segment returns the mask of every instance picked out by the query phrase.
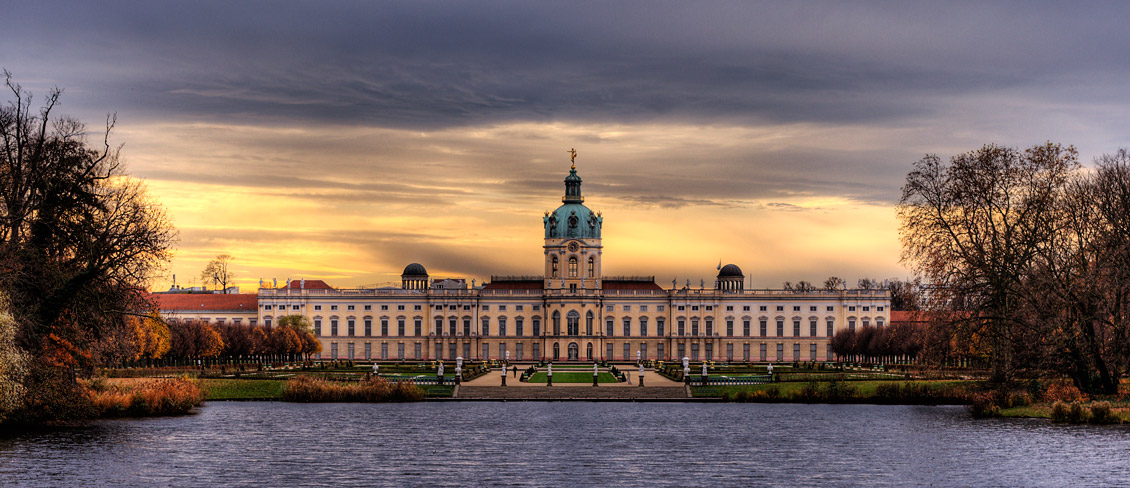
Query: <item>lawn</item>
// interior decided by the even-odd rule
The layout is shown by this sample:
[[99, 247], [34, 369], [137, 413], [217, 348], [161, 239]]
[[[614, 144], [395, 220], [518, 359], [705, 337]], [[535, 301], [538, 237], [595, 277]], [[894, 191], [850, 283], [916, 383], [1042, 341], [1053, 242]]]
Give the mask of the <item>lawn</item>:
[[234, 379], [199, 379], [199, 386], [205, 393], [205, 400], [275, 400], [280, 399], [286, 383], [284, 380], [256, 380]]
[[[555, 372], [553, 378], [555, 383], [586, 383], [591, 384], [592, 380], [592, 376], [591, 372]], [[528, 379], [528, 383], [547, 383], [547, 374], [544, 372], [537, 372]], [[605, 372], [600, 372], [598, 376], [598, 383], [616, 383], [617, 381], [615, 377], [609, 373]]]

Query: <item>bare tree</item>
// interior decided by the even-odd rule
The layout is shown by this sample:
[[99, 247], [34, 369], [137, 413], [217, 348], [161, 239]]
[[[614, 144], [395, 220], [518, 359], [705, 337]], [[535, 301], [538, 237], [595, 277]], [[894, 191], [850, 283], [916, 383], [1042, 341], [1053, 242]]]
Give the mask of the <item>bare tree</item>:
[[834, 291], [838, 291], [844, 288], [846, 281], [842, 278], [834, 276], [828, 278], [824, 281], [823, 286], [824, 290], [831, 292]]
[[1024, 281], [1042, 249], [1050, 243], [1056, 230], [1054, 219], [1059, 194], [1078, 166], [1076, 149], [1049, 143], [1023, 151], [992, 145], [953, 157], [947, 165], [937, 156], [929, 155], [915, 163], [913, 171], [908, 175], [897, 210], [901, 226], [903, 260], [935, 286], [932, 296], [938, 304], [953, 303], [947, 295], [961, 296], [974, 313], [960, 314], [959, 333], [990, 339], [986, 353], [992, 361], [994, 381], [1006, 380], [1019, 365], [1014, 359], [1017, 350], [1028, 346], [1032, 324], [1020, 310], [1025, 294]]
[[230, 268], [230, 263], [234, 258], [227, 254], [221, 254], [207, 264], [201, 274], [202, 281], [206, 283], [211, 283], [215, 286], [219, 287], [225, 294], [228, 293], [228, 284], [234, 280], [236, 275]]

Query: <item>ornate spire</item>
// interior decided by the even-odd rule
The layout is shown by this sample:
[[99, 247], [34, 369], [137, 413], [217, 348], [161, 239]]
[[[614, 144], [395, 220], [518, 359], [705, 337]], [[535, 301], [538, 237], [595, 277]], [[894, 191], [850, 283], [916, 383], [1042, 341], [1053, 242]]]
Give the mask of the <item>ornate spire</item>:
[[581, 193], [581, 179], [577, 174], [575, 166], [575, 161], [576, 153], [575, 149], [570, 149], [571, 159], [571, 170], [569, 174], [564, 180], [566, 189], [565, 194], [561, 200], [565, 203], [582, 203], [584, 199]]

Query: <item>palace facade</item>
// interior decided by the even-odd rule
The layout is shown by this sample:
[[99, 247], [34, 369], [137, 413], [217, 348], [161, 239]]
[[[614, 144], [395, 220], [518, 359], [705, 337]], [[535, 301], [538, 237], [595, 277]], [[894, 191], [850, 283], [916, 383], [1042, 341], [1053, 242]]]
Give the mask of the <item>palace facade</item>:
[[713, 288], [662, 287], [651, 277], [605, 276], [602, 272], [602, 216], [584, 205], [580, 178], [574, 166], [567, 177], [561, 206], [543, 216], [544, 268], [541, 276], [494, 276], [482, 286], [468, 286], [462, 279], [431, 280], [424, 266], [413, 262], [404, 269], [400, 288], [333, 288], [321, 281], [294, 280], [281, 287], [260, 287], [255, 312], [240, 310], [239, 317], [205, 317], [196, 309], [192, 316], [199, 320], [238, 320], [242, 323], [269, 325], [280, 316], [301, 314], [309, 320], [322, 344], [321, 359], [389, 360], [486, 359], [577, 361], [634, 361], [638, 358], [668, 360], [686, 357], [696, 360], [761, 362], [832, 361], [831, 338], [839, 329], [888, 323], [890, 302], [887, 290], [838, 290], [834, 291], [746, 290], [743, 271], [732, 263], [719, 268]]

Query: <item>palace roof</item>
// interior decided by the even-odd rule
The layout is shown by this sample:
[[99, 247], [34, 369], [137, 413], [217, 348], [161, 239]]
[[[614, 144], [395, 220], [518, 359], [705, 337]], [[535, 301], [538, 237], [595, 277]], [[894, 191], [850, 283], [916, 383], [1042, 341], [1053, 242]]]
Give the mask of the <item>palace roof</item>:
[[196, 310], [219, 311], [257, 311], [257, 294], [218, 294], [156, 293], [149, 296], [152, 301], [157, 304], [158, 308], [163, 312], [174, 311], [189, 311]]

